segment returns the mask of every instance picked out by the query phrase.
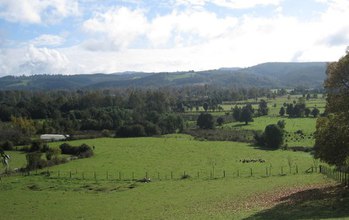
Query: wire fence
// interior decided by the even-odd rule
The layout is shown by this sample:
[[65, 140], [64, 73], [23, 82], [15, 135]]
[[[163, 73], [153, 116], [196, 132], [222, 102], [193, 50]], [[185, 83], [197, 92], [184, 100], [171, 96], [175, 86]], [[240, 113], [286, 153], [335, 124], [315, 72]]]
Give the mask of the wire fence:
[[349, 186], [349, 172], [347, 171], [342, 171], [341, 169], [337, 168], [331, 168], [327, 166], [321, 165], [319, 167], [320, 172], [328, 177], [333, 179], [339, 182], [345, 186]]
[[164, 171], [160, 172], [152, 171], [133, 171], [89, 171], [73, 170], [69, 171], [65, 170], [54, 170], [46, 169], [27, 171], [15, 174], [6, 174], [9, 175], [22, 175], [26, 176], [37, 175], [43, 175], [50, 178], [63, 179], [88, 180], [101, 181], [140, 181], [144, 179], [154, 181], [174, 180], [185, 179], [200, 179], [204, 180], [226, 178], [235, 178], [258, 177], [262, 178], [274, 176], [280, 176], [293, 175], [318, 172], [318, 167], [311, 167], [307, 169], [299, 169], [297, 165], [291, 166], [292, 167], [286, 166], [275, 167], [271, 166], [250, 168], [222, 169], [213, 168], [209, 170], [191, 171]]

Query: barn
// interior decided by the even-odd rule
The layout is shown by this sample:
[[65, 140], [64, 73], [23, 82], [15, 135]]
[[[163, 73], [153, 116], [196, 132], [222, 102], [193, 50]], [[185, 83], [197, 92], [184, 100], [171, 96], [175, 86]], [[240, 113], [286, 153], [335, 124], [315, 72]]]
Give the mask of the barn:
[[70, 135], [54, 134], [42, 134], [40, 137], [41, 140], [50, 141], [60, 141], [65, 140], [70, 137], [68, 136]]

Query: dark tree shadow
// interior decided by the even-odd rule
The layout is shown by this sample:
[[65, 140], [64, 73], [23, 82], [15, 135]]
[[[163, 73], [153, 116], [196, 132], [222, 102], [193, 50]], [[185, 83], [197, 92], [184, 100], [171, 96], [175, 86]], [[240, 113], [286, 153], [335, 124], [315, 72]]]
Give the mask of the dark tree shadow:
[[270, 209], [264, 210], [260, 212], [249, 217], [245, 218], [245, 220], [279, 219], [283, 220], [292, 219], [321, 219], [334, 218], [345, 219], [349, 218], [349, 190], [341, 186], [333, 186], [320, 189], [312, 189], [299, 192], [284, 197], [279, 200], [280, 203]]

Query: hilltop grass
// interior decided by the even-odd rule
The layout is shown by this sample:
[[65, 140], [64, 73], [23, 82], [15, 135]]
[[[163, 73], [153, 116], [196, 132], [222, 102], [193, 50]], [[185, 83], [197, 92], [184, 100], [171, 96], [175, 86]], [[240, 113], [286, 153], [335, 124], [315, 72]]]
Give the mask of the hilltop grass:
[[[85, 143], [95, 147], [95, 154], [92, 158], [75, 160], [68, 163], [50, 168], [52, 176], [33, 175], [24, 177], [18, 176], [3, 178], [0, 184], [2, 215], [10, 219], [159, 219], [240, 219], [259, 215], [264, 210], [275, 204], [265, 204], [262, 200], [253, 201], [256, 195], [290, 190], [294, 188], [311, 187], [315, 185], [330, 185], [334, 183], [320, 174], [306, 174], [305, 170], [316, 164], [311, 155], [303, 152], [277, 151], [267, 151], [255, 148], [247, 144], [230, 142], [215, 142], [197, 141], [187, 135], [168, 135], [160, 138], [134, 138], [130, 139], [108, 138], [74, 141], [69, 142], [73, 145]], [[122, 171], [123, 175], [135, 172], [138, 178], [144, 177], [144, 173], [148, 172], [153, 181], [146, 184], [127, 180], [119, 181], [116, 176], [112, 176], [107, 181], [105, 177], [106, 171], [113, 172]], [[81, 172], [97, 172], [97, 180], [89, 178], [82, 180], [80, 176]], [[77, 171], [78, 175], [73, 174], [72, 178], [54, 176], [59, 172]], [[240, 163], [241, 159], [259, 159], [264, 159], [266, 163]], [[288, 164], [297, 165], [299, 170], [299, 174], [294, 174], [294, 170], [290, 173], [288, 169]], [[272, 174], [269, 178], [265, 176], [265, 168], [272, 166]], [[174, 172], [175, 179], [171, 180], [163, 178], [165, 174], [169, 175], [170, 171]], [[185, 180], [181, 180], [180, 176], [185, 170], [191, 177]], [[215, 169], [215, 178], [209, 178], [204, 176]], [[61, 142], [50, 143], [50, 147], [57, 147]], [[195, 178], [196, 171], [201, 171], [201, 178]], [[225, 179], [221, 174], [224, 169], [228, 173]], [[284, 175], [280, 175], [280, 167], [284, 167]], [[161, 180], [157, 180], [157, 171], [161, 176]], [[239, 168], [241, 176], [235, 175]], [[250, 176], [250, 167], [254, 173]]]

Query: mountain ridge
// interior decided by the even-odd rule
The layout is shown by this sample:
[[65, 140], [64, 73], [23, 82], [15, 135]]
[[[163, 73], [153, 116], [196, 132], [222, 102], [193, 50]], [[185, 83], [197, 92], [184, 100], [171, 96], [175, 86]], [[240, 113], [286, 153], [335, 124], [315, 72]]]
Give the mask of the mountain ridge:
[[126, 88], [130, 87], [141, 88], [176, 87], [199, 85], [209, 85], [223, 87], [254, 87], [287, 88], [295, 88], [301, 86], [311, 88], [316, 88], [321, 87], [326, 75], [327, 62], [305, 62], [301, 63], [289, 62], [268, 62], [245, 68], [231, 67], [225, 67], [213, 70], [195, 71], [165, 72], [140, 72], [134, 71], [120, 72], [107, 74], [103, 73], [89, 74], [65, 75], [51, 75], [13, 76], [5, 76], [0, 78], [0, 90], [61, 90], [84, 89], [97, 89]]

